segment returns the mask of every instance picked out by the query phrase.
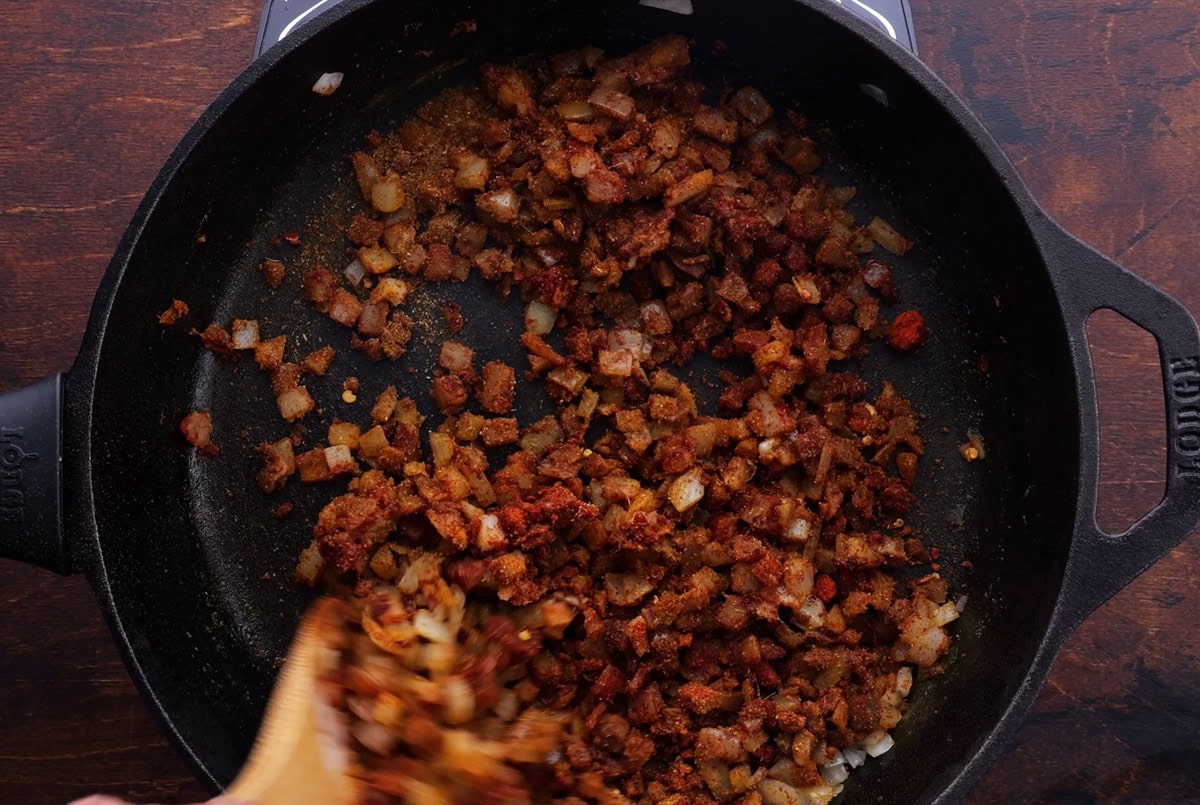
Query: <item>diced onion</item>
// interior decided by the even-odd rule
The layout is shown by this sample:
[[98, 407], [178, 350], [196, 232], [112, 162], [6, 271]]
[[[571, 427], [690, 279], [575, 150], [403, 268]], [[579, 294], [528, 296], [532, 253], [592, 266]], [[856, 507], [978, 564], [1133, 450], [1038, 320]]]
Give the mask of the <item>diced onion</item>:
[[319, 545], [314, 541], [301, 552], [296, 573], [297, 579], [303, 583], [311, 586], [315, 585], [324, 566], [324, 559], [320, 551]]
[[910, 693], [913, 682], [913, 673], [912, 668], [908, 666], [904, 666], [897, 671], [896, 690], [902, 696], [906, 696]]
[[843, 749], [843, 756], [847, 765], [851, 768], [857, 768], [865, 763], [867, 755], [863, 749], [854, 747]]
[[809, 597], [796, 613], [798, 621], [803, 625], [809, 628], [816, 628], [822, 625], [824, 621], [825, 612], [825, 608], [822, 602], [818, 599], [814, 597]]
[[879, 217], [874, 217], [867, 225], [866, 229], [874, 241], [891, 253], [897, 255], [905, 255], [912, 247], [912, 243], [893, 228], [890, 224]]
[[480, 519], [477, 540], [478, 547], [483, 551], [488, 551], [501, 549], [507, 545], [507, 540], [498, 518], [495, 514], [485, 514]]
[[632, 353], [637, 360], [643, 360], [650, 357], [652, 350], [652, 345], [648, 342], [643, 333], [638, 330], [629, 328], [617, 328], [610, 332], [608, 338], [609, 349], [614, 351], [627, 350]]
[[697, 764], [698, 770], [706, 785], [713, 794], [723, 800], [728, 798], [732, 795], [733, 791], [730, 779], [730, 771], [727, 764], [709, 760], [702, 760]]
[[366, 273], [362, 264], [357, 258], [348, 264], [343, 271], [344, 275], [353, 287], [358, 287], [364, 278]]
[[353, 473], [358, 467], [351, 454], [349, 446], [342, 444], [329, 446], [324, 449], [325, 459], [331, 473], [335, 475]]
[[698, 503], [705, 496], [702, 469], [695, 467], [674, 480], [667, 495], [673, 506], [681, 513], [685, 512]]
[[760, 125], [768, 120], [773, 114], [773, 109], [759, 90], [752, 87], [743, 87], [734, 94], [731, 100], [734, 109], [747, 120], [756, 125]]
[[627, 120], [632, 116], [635, 109], [634, 100], [627, 94], [603, 87], [595, 90], [589, 98], [588, 103], [609, 115], [622, 121]]
[[407, 198], [399, 177], [393, 174], [389, 174], [373, 185], [371, 191], [371, 198], [372, 206], [377, 210], [384, 213], [393, 213], [399, 211], [404, 205]]
[[808, 540], [812, 532], [812, 525], [810, 521], [800, 516], [791, 522], [784, 534], [785, 539], [792, 542], [804, 542]]
[[807, 800], [796, 788], [781, 781], [768, 778], [763, 780], [758, 784], [757, 789], [764, 805], [807, 805]]
[[610, 602], [619, 606], [631, 606], [637, 604], [655, 588], [654, 583], [641, 574], [631, 573], [609, 573], [604, 576], [604, 588]]
[[934, 613], [934, 623], [938, 626], [943, 626], [960, 618], [960, 612], [954, 603], [947, 603], [937, 608]]
[[595, 115], [594, 109], [585, 101], [576, 100], [563, 103], [558, 106], [556, 110], [560, 117], [566, 121], [577, 122], [585, 122], [591, 120]]
[[555, 321], [558, 315], [556, 309], [536, 300], [529, 303], [525, 313], [525, 325], [527, 330], [537, 335], [547, 335], [553, 330]]
[[317, 94], [324, 96], [332, 95], [340, 86], [344, 78], [344, 73], [340, 72], [332, 72], [322, 74], [312, 87], [312, 91]]
[[455, 186], [461, 189], [474, 190], [482, 190], [486, 185], [489, 175], [489, 166], [487, 160], [474, 155], [464, 155], [457, 159], [457, 172], [455, 176]]
[[259, 323], [255, 320], [246, 320], [234, 319], [231, 328], [231, 333], [233, 348], [237, 350], [252, 349], [259, 343]]
[[511, 223], [516, 221], [520, 200], [515, 191], [510, 188], [506, 188], [479, 195], [476, 199], [476, 205], [482, 210], [490, 215], [499, 223]]
[[413, 620], [413, 626], [421, 637], [436, 643], [451, 643], [454, 639], [454, 635], [450, 633], [446, 624], [427, 610], [423, 610], [416, 613]]
[[315, 407], [315, 403], [305, 388], [300, 385], [282, 392], [276, 399], [279, 412], [286, 421], [291, 422], [304, 416]]
[[871, 757], [878, 757], [890, 750], [894, 746], [894, 741], [888, 732], [878, 731], [868, 736], [862, 743], [862, 749]]
[[820, 768], [820, 773], [825, 782], [831, 785], [836, 785], [845, 781], [849, 776], [849, 771], [845, 765], [840, 763], [835, 765], [831, 764], [826, 765]]

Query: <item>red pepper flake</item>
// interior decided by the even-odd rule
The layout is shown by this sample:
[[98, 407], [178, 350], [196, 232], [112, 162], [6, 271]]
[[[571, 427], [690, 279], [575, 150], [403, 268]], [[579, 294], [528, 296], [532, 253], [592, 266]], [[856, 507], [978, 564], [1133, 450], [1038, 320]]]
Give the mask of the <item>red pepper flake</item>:
[[837, 587], [835, 582], [828, 574], [821, 574], [815, 579], [814, 590], [816, 597], [824, 603], [828, 604], [837, 594]]
[[281, 238], [290, 245], [295, 246], [299, 246], [301, 242], [301, 236], [299, 232], [286, 232], [281, 235]]
[[462, 313], [460, 306], [455, 303], [446, 300], [443, 304], [443, 315], [449, 330], [453, 334], [457, 334], [461, 332], [465, 325], [465, 319]]
[[463, 33], [472, 33], [477, 31], [477, 22], [473, 19], [459, 21], [451, 30], [449, 36], [454, 37]]
[[280, 504], [274, 511], [274, 517], [281, 520], [291, 514], [294, 509], [294, 502], [288, 501]]
[[915, 310], [909, 310], [900, 314], [894, 319], [889, 327], [887, 338], [888, 343], [894, 348], [905, 351], [915, 350], [924, 344], [928, 336], [928, 329], [921, 314]]

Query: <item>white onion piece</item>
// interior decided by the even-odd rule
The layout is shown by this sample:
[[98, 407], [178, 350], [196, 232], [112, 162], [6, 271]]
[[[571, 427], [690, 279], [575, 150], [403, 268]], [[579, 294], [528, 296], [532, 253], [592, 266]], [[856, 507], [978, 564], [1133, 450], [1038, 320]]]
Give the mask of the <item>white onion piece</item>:
[[913, 672], [911, 667], [906, 666], [899, 669], [897, 673], [896, 688], [897, 692], [906, 697], [911, 691], [913, 683]]
[[317, 94], [324, 96], [332, 95], [340, 86], [344, 78], [344, 73], [340, 72], [323, 73], [313, 86], [312, 91]]
[[354, 472], [358, 468], [347, 445], [332, 445], [324, 449], [324, 454], [327, 465], [331, 473], [335, 475], [350, 473]]
[[935, 610], [933, 619], [936, 626], [943, 626], [958, 619], [961, 615], [955, 604], [948, 603], [940, 606]]
[[304, 387], [298, 386], [281, 393], [276, 399], [279, 412], [286, 421], [291, 422], [306, 415], [315, 407], [315, 403]]
[[604, 588], [610, 602], [619, 606], [631, 606], [637, 604], [655, 588], [655, 584], [647, 578], [637, 573], [610, 573], [605, 575], [604, 582]]
[[360, 285], [365, 276], [365, 269], [359, 260], [355, 259], [344, 268], [343, 273], [352, 286], [357, 287]]
[[833, 787], [829, 785], [821, 785], [805, 789], [801, 792], [805, 799], [806, 805], [829, 805], [836, 796], [841, 793], [842, 789], [840, 785]]
[[878, 731], [868, 736], [862, 743], [862, 748], [870, 757], [878, 757], [890, 750], [894, 746], [894, 741], [888, 732]]
[[594, 116], [594, 111], [590, 105], [585, 101], [577, 101], [579, 100], [562, 103], [556, 109], [560, 117], [567, 121], [578, 122], [591, 120]]
[[478, 547], [483, 551], [497, 550], [504, 547], [507, 543], [506, 535], [500, 525], [498, 517], [494, 514], [485, 514], [480, 519], [477, 540]]
[[455, 176], [455, 185], [461, 189], [476, 190], [482, 190], [486, 185], [489, 175], [489, 165], [486, 160], [475, 155], [468, 154], [457, 158], [457, 172]]
[[668, 496], [673, 506], [681, 513], [686, 511], [698, 503], [705, 495], [702, 472], [700, 468], [695, 467], [677, 478], [672, 484], [668, 492]]
[[806, 542], [809, 538], [812, 532], [812, 525], [810, 521], [801, 517], [792, 521], [784, 535], [785, 539], [792, 542]]
[[844, 764], [828, 764], [820, 768], [820, 773], [823, 779], [830, 785], [836, 785], [845, 781], [849, 776], [849, 771]]
[[453, 641], [454, 637], [449, 631], [445, 623], [438, 619], [429, 612], [424, 610], [416, 613], [413, 620], [414, 627], [420, 636], [433, 642], [448, 643]]
[[490, 215], [499, 223], [511, 223], [516, 221], [519, 207], [521, 201], [515, 192], [510, 187], [481, 194], [476, 197], [476, 205], [482, 210]]
[[236, 319], [232, 321], [231, 334], [233, 348], [237, 350], [252, 349], [259, 343], [259, 323], [255, 320], [244, 320]]
[[822, 602], [818, 599], [814, 597], [810, 597], [800, 608], [796, 613], [797, 619], [799, 623], [807, 628], [818, 628], [824, 623], [825, 608]]
[[697, 763], [697, 769], [709, 790], [720, 799], [727, 799], [732, 795], [733, 791], [730, 779], [730, 770], [728, 765], [717, 761], [707, 760], [702, 760]]
[[784, 566], [784, 585], [787, 591], [798, 600], [808, 601], [814, 584], [815, 568], [810, 560], [794, 556], [787, 559]]
[[592, 106], [601, 110], [607, 114], [622, 121], [627, 120], [632, 116], [635, 109], [634, 100], [627, 94], [610, 89], [598, 88], [588, 99], [588, 103]]
[[807, 805], [807, 799], [796, 788], [781, 781], [768, 778], [760, 782], [757, 787], [757, 791], [761, 797], [764, 805]]
[[747, 145], [752, 148], [776, 143], [781, 140], [781, 134], [777, 127], [772, 124], [767, 124], [755, 131], [746, 141]]
[[860, 748], [853, 747], [843, 750], [843, 754], [846, 764], [851, 768], [857, 768], [861, 766], [865, 763], [867, 755], [865, 751]]
[[639, 361], [650, 357], [653, 347], [639, 330], [628, 328], [618, 328], [611, 331], [608, 336], [609, 349], [613, 351], [628, 350]]
[[547, 335], [553, 330], [555, 321], [558, 313], [550, 306], [536, 300], [529, 303], [525, 313], [525, 326], [528, 331], [537, 335]]

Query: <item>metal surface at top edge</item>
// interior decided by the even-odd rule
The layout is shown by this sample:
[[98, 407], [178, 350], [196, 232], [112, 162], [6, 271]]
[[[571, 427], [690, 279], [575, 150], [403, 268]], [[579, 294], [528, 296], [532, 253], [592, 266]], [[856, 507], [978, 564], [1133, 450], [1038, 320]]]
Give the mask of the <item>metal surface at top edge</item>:
[[[341, 0], [268, 0], [260, 22], [255, 53], [256, 58], [268, 49], [288, 36], [300, 26], [336, 5]], [[912, 15], [908, 0], [828, 0], [856, 14], [913, 53], [917, 53], [916, 39], [912, 23]], [[692, 0], [671, 0], [676, 4], [689, 7]]]

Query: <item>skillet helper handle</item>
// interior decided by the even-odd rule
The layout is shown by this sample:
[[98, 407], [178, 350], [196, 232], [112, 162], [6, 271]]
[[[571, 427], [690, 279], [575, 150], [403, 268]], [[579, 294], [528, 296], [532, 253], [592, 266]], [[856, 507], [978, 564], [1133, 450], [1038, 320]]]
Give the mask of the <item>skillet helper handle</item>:
[[[1179, 301], [1051, 224], [1055, 228], [1049, 251], [1072, 344], [1081, 400], [1081, 485], [1072, 553], [1066, 581], [1068, 617], [1076, 623], [1084, 618], [1185, 539], [1200, 525], [1200, 337], [1195, 319]], [[1167, 446], [1166, 493], [1160, 504], [1122, 534], [1110, 535], [1098, 526], [1095, 515], [1099, 480], [1099, 432], [1095, 380], [1085, 333], [1086, 320], [1095, 310], [1113, 309], [1152, 334], [1157, 341], [1164, 386]]]
[[70, 572], [70, 562], [65, 541], [62, 514], [62, 425], [64, 374], [56, 374], [34, 385], [0, 395], [0, 557], [24, 561], [63, 574]]

